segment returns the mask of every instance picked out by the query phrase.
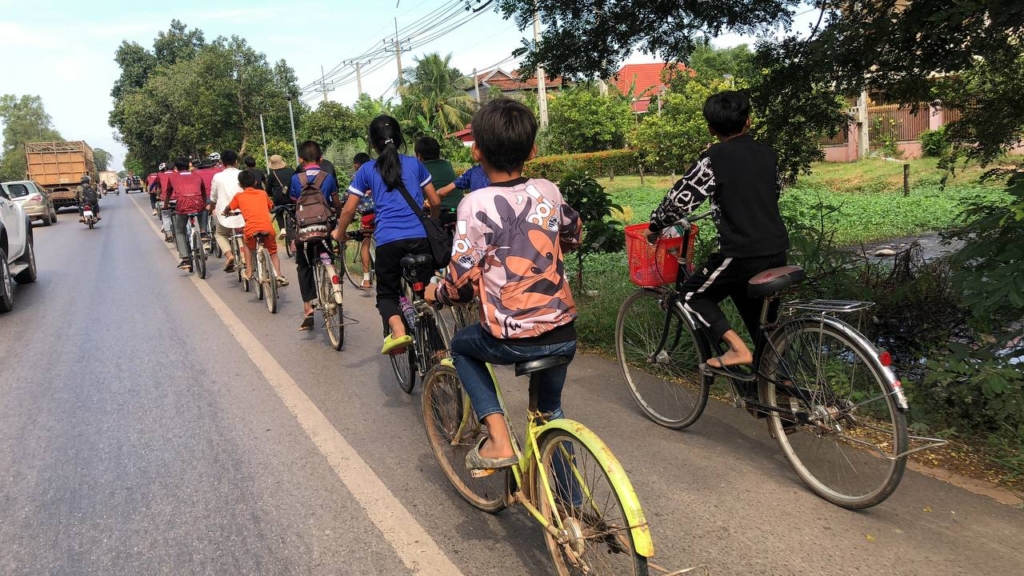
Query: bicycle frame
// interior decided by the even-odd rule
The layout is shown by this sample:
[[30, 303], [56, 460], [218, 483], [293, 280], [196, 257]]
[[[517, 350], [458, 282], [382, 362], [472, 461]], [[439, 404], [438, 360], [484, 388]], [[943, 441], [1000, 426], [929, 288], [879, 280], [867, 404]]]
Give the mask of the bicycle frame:
[[[618, 466], [610, 450], [599, 437], [583, 425], [575, 421], [563, 418], [548, 420], [536, 408], [536, 394], [531, 385], [531, 400], [527, 419], [525, 436], [526, 442], [525, 450], [521, 447], [517, 436], [508, 422], [509, 434], [518, 462], [508, 470], [515, 482], [515, 487], [506, 496], [507, 501], [521, 504], [536, 521], [557, 540], [563, 538], [565, 528], [559, 515], [554, 514], [555, 524], [546, 519], [534, 503], [544, 497], [552, 510], [558, 509], [550, 480], [540, 458], [539, 440], [552, 431], [563, 430], [578, 438], [589, 447], [594, 447], [593, 454], [606, 472], [615, 490], [630, 502], [624, 502], [624, 511], [634, 543], [636, 553], [648, 559], [655, 554], [649, 527], [634, 490], [623, 470]], [[468, 395], [463, 390], [463, 410], [462, 419], [452, 441], [453, 445], [460, 443], [464, 432], [469, 429], [473, 411]], [[495, 384], [495, 389], [503, 414], [509, 414], [492, 365], [488, 364], [488, 371]], [[534, 474], [539, 474], [544, 494], [530, 494], [532, 488], [527, 481]], [[443, 359], [441, 365], [455, 367], [451, 359]], [[581, 486], [586, 486], [575, 467], [574, 472]], [[636, 507], [626, 506], [632, 502]]]

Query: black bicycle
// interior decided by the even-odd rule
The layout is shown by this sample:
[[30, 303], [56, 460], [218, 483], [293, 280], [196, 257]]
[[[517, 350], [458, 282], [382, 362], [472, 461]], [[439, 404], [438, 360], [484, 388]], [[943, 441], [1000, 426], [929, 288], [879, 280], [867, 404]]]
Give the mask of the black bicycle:
[[[781, 303], [778, 319], [772, 317], [782, 294], [805, 279], [805, 273], [799, 266], [787, 266], [763, 271], [749, 282], [748, 296], [765, 298], [757, 336], [762, 348], [752, 373], [739, 373], [727, 379], [733, 403], [766, 420], [770, 431], [798, 476], [819, 496], [843, 508], [862, 509], [882, 503], [897, 487], [905, 471], [908, 454], [943, 444], [942, 440], [909, 436], [906, 423], [907, 399], [890, 365], [891, 357], [838, 316], [860, 313], [874, 305], [869, 302], [829, 300], [798, 300]], [[696, 422], [704, 410], [716, 374], [710, 372], [705, 362], [724, 351], [685, 305], [684, 282], [691, 276], [687, 266], [691, 235], [697, 232], [684, 220], [675, 227], [683, 239], [677, 255], [680, 270], [674, 287], [643, 287], [628, 297], [619, 310], [615, 332], [616, 351], [622, 374], [637, 405], [652, 420], [665, 427], [682, 430]], [[696, 221], [710, 216], [710, 212], [690, 219]], [[911, 441], [927, 443], [911, 449]]]
[[[452, 328], [437, 308], [429, 303], [423, 298], [426, 284], [418, 280], [417, 271], [423, 267], [432, 265], [433, 259], [431, 255], [409, 255], [400, 260], [403, 271], [401, 304], [403, 309], [403, 320], [408, 334], [412, 335], [413, 343], [401, 353], [390, 354], [390, 360], [401, 389], [410, 395], [415, 385], [417, 375], [421, 378], [425, 376], [429, 370], [449, 356], [449, 346], [453, 333]], [[385, 322], [383, 334], [390, 334], [390, 329]]]
[[282, 213], [282, 220], [284, 224], [285, 240], [286, 255], [290, 258], [294, 256], [295, 252], [295, 244], [297, 236], [297, 227], [295, 217], [295, 204], [285, 204], [274, 208], [273, 213]]

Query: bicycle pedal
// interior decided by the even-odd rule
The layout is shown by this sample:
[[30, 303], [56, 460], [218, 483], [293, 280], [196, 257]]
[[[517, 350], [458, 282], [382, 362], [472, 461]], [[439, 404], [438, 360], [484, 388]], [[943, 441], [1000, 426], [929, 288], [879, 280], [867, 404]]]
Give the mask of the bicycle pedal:
[[469, 471], [470, 476], [477, 479], [484, 478], [492, 475], [498, 470], [494, 469], [474, 469]]

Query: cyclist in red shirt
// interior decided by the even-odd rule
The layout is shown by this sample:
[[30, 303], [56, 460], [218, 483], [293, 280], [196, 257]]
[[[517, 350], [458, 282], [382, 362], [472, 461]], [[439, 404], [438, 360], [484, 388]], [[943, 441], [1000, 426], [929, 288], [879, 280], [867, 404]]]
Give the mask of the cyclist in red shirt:
[[[168, 181], [174, 169], [174, 164], [162, 163], [156, 182], [158, 197], [162, 200], [168, 187]], [[165, 207], [161, 213], [162, 221], [162, 229], [165, 235], [165, 242], [169, 243], [173, 241], [172, 233], [173, 227], [173, 220], [171, 212]]]
[[207, 214], [205, 210], [208, 200], [209, 193], [201, 176], [189, 170], [189, 162], [187, 158], [181, 157], [175, 161], [175, 172], [169, 176], [167, 186], [163, 192], [164, 210], [168, 209], [170, 200], [176, 201], [176, 215], [174, 219], [175, 241], [181, 261], [177, 268], [191, 270], [191, 264], [188, 254], [188, 247], [185, 234], [187, 215], [195, 213], [199, 213], [199, 224], [202, 231], [206, 229]]
[[[146, 189], [150, 197], [151, 207], [153, 211], [153, 216], [158, 216], [157, 206], [156, 208], [157, 201], [157, 197], [154, 186], [158, 178], [158, 173], [154, 172], [149, 174], [146, 179]], [[161, 168], [165, 168], [165, 164], [160, 164]]]

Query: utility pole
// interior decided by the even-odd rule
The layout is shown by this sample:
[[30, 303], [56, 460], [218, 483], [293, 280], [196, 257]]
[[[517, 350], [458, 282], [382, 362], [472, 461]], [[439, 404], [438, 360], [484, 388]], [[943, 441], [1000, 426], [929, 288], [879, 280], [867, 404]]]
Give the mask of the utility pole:
[[868, 95], [867, 91], [862, 91], [858, 100], [858, 126], [859, 130], [858, 147], [858, 159], [863, 159], [867, 158], [870, 152], [869, 133], [870, 132], [868, 106]]
[[[548, 115], [545, 84], [546, 78], [543, 66], [538, 64], [536, 74], [538, 85], [538, 99], [540, 118], [540, 128], [546, 128], [548, 124]], [[540, 38], [540, 27], [539, 12], [535, 10], [533, 25], [534, 33], [535, 46], [539, 46]]]
[[402, 43], [398, 35], [397, 16], [395, 19], [395, 30], [396, 34], [392, 42], [384, 39], [385, 51], [394, 51], [396, 55], [396, 62], [398, 70], [398, 87], [399, 92], [403, 86], [403, 71], [401, 59], [402, 47]]
[[287, 100], [290, 120], [291, 128], [293, 139], [293, 143], [295, 154], [296, 162], [298, 166], [299, 163], [299, 156], [297, 146], [297, 139], [294, 120], [294, 116], [291, 97], [288, 97]]
[[480, 97], [478, 77], [477, 70], [476, 68], [473, 69], [474, 89], [475, 99], [477, 104], [481, 103], [480, 102]]
[[333, 90], [333, 88], [329, 89], [328, 88], [325, 77], [324, 70], [323, 66], [321, 66], [322, 77], [321, 86], [323, 92], [324, 102], [328, 101], [328, 92]]
[[355, 66], [357, 85], [358, 95], [362, 95], [363, 93], [361, 71], [361, 63], [356, 61]]

